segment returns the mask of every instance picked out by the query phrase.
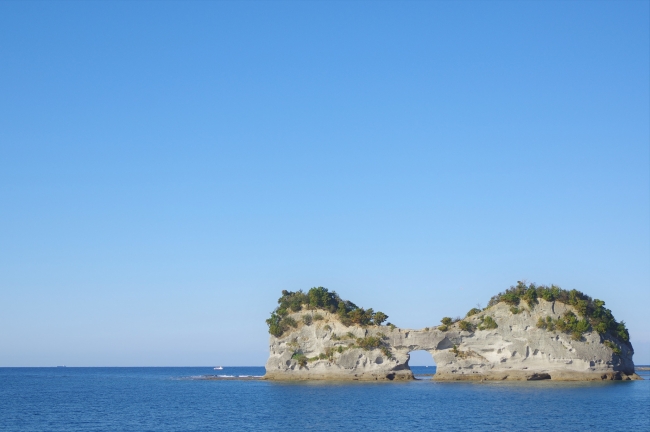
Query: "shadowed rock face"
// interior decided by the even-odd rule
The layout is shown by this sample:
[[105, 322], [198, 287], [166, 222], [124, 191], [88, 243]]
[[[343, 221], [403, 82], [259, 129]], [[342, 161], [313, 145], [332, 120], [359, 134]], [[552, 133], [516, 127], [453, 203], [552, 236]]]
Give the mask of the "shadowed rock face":
[[[637, 379], [632, 359], [633, 351], [631, 344], [619, 341], [620, 356], [601, 342], [601, 336], [595, 332], [585, 333], [580, 341], [575, 341], [565, 333], [540, 329], [536, 325], [539, 318], [557, 318], [569, 310], [575, 312], [572, 307], [560, 302], [548, 302], [540, 299], [532, 310], [524, 309], [520, 314], [513, 314], [505, 303], [500, 303], [465, 320], [478, 327], [485, 316], [491, 316], [499, 327], [493, 329], [462, 331], [459, 323], [453, 324], [445, 332], [437, 328], [417, 330], [376, 326], [343, 326], [335, 315], [319, 310], [324, 319], [308, 325], [302, 324], [279, 337], [270, 336], [270, 355], [266, 365], [266, 379], [397, 380], [414, 379], [408, 364], [410, 351], [425, 350], [432, 354], [437, 366], [435, 380], [580, 380]], [[359, 347], [363, 338], [376, 337], [382, 340], [383, 347], [366, 349]], [[307, 311], [291, 315], [298, 321]], [[312, 359], [304, 363], [300, 365], [301, 356]], [[320, 355], [327, 358], [315, 360]]]

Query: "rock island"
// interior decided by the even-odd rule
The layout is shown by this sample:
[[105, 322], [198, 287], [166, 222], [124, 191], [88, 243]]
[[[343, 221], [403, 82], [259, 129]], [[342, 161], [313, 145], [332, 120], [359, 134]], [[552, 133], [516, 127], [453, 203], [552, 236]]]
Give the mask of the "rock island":
[[635, 373], [632, 357], [634, 353], [625, 324], [616, 320], [603, 301], [594, 299], [576, 290], [567, 291], [555, 286], [520, 283], [491, 298], [486, 309], [473, 308], [462, 318], [443, 317], [438, 326], [418, 330], [401, 328], [387, 322], [388, 316], [382, 312], [362, 308], [323, 287], [297, 292], [283, 291], [277, 306], [267, 321], [270, 335], [270, 355], [266, 365], [265, 379], [282, 380], [408, 380], [415, 378], [409, 367], [409, 351], [426, 350], [431, 354], [437, 366], [433, 379], [441, 381], [478, 380], [623, 380], [640, 379]]

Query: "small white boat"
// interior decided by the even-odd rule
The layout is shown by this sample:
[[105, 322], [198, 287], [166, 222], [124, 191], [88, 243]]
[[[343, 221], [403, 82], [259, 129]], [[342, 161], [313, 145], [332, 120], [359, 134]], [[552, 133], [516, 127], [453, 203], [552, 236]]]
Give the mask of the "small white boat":
[[214, 370], [223, 370], [223, 367], [219, 366], [215, 367], [214, 366]]

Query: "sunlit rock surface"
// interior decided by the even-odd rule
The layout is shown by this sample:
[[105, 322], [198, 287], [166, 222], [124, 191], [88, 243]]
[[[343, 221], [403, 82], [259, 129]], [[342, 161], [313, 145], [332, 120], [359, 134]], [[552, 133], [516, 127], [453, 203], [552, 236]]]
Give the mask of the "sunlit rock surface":
[[[576, 312], [572, 307], [560, 302], [548, 302], [541, 299], [533, 308], [522, 307], [522, 312], [514, 314], [506, 303], [499, 303], [463, 320], [473, 324], [475, 331], [461, 331], [459, 322], [451, 324], [445, 332], [438, 327], [418, 330], [384, 326], [343, 326], [336, 315], [321, 311], [303, 311], [289, 315], [300, 324], [280, 337], [270, 336], [270, 355], [266, 365], [266, 379], [295, 380], [413, 380], [413, 375], [408, 364], [410, 351], [425, 350], [432, 355], [438, 368], [434, 380], [602, 380], [637, 379], [632, 359], [633, 349], [629, 342], [616, 341], [621, 351], [619, 356], [603, 343], [600, 335], [594, 331], [584, 333], [580, 341], [565, 333], [537, 328], [538, 319], [557, 318], [569, 310]], [[382, 346], [368, 349], [360, 348], [359, 344], [369, 337], [382, 339]], [[498, 324], [497, 328], [481, 330], [477, 329], [488, 315]], [[317, 313], [324, 318], [307, 325], [302, 322], [302, 316]]]

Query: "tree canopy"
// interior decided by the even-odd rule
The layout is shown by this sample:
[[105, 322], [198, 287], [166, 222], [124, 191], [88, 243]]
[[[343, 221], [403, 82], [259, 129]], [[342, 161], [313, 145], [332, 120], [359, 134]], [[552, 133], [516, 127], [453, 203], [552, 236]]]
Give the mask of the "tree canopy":
[[594, 299], [577, 290], [565, 290], [555, 285], [548, 286], [518, 281], [517, 285], [511, 287], [505, 291], [493, 296], [488, 303], [488, 307], [504, 302], [513, 306], [519, 305], [521, 301], [525, 301], [531, 308], [538, 303], [540, 298], [549, 301], [557, 301], [573, 306], [578, 313], [583, 319], [579, 320], [572, 314], [573, 318], [569, 315], [555, 325], [560, 330], [580, 334], [593, 329], [603, 336], [610, 335], [624, 342], [629, 343], [629, 334], [624, 322], [617, 322], [610, 309], [604, 307], [606, 302], [598, 299]]
[[298, 312], [304, 309], [309, 310], [324, 310], [337, 315], [339, 320], [346, 326], [354, 324], [363, 326], [374, 325], [381, 325], [389, 316], [379, 311], [375, 312], [372, 308], [366, 309], [359, 307], [350, 301], [344, 300], [335, 292], [323, 287], [313, 287], [306, 293], [301, 290], [295, 292], [283, 290], [282, 295], [278, 300], [278, 305], [266, 322], [269, 327], [269, 333], [277, 337], [281, 336], [290, 327], [294, 327], [289, 320], [288, 314]]

